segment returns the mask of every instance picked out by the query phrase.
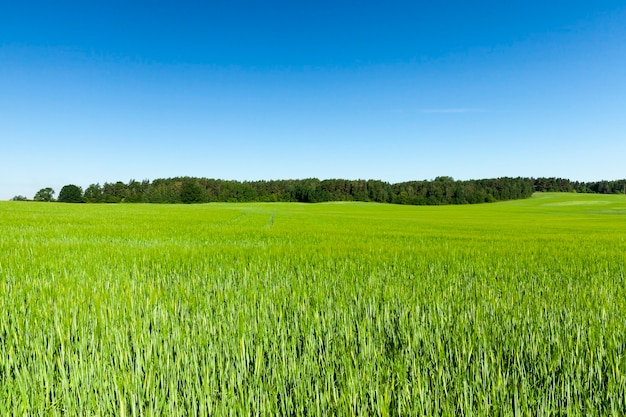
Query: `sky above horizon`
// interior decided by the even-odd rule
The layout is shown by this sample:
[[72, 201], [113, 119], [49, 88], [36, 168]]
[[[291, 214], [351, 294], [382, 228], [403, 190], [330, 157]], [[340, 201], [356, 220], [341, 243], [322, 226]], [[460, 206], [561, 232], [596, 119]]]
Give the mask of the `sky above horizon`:
[[373, 179], [395, 182], [451, 176], [458, 180], [508, 176], [559, 177], [585, 181], [626, 178], [626, 4], [622, 1], [441, 1], [437, 2], [375, 1], [260, 2], [132, 1], [51, 2], [27, 1], [0, 3], [0, 201], [21, 194], [31, 199], [40, 188], [51, 187], [58, 193], [62, 186], [186, 176], [241, 180], [318, 178]]

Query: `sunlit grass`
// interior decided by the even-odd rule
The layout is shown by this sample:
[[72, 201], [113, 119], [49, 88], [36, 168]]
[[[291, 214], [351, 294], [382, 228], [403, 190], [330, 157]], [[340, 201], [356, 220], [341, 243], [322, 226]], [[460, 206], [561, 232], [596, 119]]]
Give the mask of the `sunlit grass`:
[[295, 204], [288, 203], [216, 204], [193, 206], [133, 205], [76, 205], [0, 202], [0, 415], [622, 415], [626, 414], [626, 266], [626, 196], [539, 194], [528, 200], [473, 206], [413, 207], [361, 203]]

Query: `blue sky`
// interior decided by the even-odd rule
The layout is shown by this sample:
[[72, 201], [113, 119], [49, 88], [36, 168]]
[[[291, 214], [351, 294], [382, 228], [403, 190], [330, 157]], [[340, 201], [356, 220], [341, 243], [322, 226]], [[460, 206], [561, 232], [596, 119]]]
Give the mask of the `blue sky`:
[[554, 176], [586, 181], [626, 178], [626, 4], [622, 1], [454, 1], [420, 2], [375, 1], [257, 2], [130, 1], [34, 2], [0, 2], [0, 200], [21, 194], [31, 198], [39, 188], [50, 186], [57, 190], [69, 182], [85, 187], [93, 183], [189, 176], [243, 180], [302, 178], [379, 179], [392, 182], [427, 179], [442, 175], [463, 179], [509, 176]]

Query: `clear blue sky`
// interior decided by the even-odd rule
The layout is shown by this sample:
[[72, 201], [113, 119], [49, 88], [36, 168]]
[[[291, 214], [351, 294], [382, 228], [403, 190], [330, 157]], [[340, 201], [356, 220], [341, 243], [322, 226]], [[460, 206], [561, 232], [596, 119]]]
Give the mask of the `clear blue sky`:
[[58, 193], [63, 185], [71, 183], [85, 187], [93, 183], [190, 176], [244, 180], [302, 178], [379, 179], [392, 182], [448, 176], [463, 179], [509, 176], [559, 176], [581, 181], [626, 178], [626, 3], [619, 1], [375, 1], [269, 1], [265, 2], [121, 1], [25, 1], [0, 2], [0, 200], [21, 194], [31, 198], [41, 187], [52, 186]]

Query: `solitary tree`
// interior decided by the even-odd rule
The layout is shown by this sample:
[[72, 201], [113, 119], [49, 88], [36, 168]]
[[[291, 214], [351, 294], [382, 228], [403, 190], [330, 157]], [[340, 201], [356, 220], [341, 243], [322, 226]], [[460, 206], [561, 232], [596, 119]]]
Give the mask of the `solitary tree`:
[[83, 193], [81, 188], [75, 185], [71, 184], [63, 187], [59, 193], [58, 202], [75, 203], [79, 203], [83, 202]]
[[55, 192], [52, 188], [48, 187], [46, 188], [40, 189], [35, 195], [33, 199], [35, 201], [48, 202], [53, 201], [53, 196]]

